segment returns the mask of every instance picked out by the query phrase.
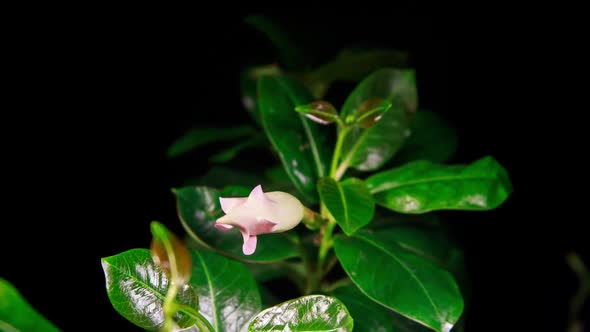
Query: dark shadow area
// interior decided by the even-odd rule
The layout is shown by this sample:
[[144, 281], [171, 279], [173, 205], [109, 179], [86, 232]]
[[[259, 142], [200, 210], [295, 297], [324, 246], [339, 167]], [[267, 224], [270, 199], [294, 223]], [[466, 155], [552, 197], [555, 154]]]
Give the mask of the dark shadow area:
[[[203, 174], [210, 166], [206, 160], [215, 150], [209, 147], [171, 161], [164, 154], [170, 143], [192, 126], [232, 127], [251, 121], [240, 103], [239, 72], [246, 64], [274, 62], [277, 56], [265, 37], [243, 23], [239, 13], [202, 19], [162, 15], [150, 11], [150, 15], [84, 15], [71, 19], [21, 27], [11, 50], [9, 93], [10, 104], [4, 107], [3, 163], [5, 211], [0, 232], [2, 256], [0, 276], [11, 281], [38, 310], [65, 331], [80, 330], [81, 324], [100, 330], [133, 330], [134, 326], [116, 313], [107, 298], [100, 258], [134, 248], [150, 246], [149, 222], [157, 219], [178, 234], [185, 234], [176, 216], [174, 198], [169, 189], [189, 178]], [[301, 28], [329, 39], [315, 41], [322, 46], [321, 56], [328, 59], [342, 47], [369, 45], [408, 50], [417, 73], [420, 108], [436, 111], [457, 127], [459, 135], [459, 150], [452, 162], [466, 163], [491, 154], [509, 170], [515, 191], [506, 204], [493, 212], [442, 212], [464, 249], [473, 286], [472, 301], [467, 312], [467, 331], [527, 330], [544, 331], [563, 331], [569, 298], [575, 289], [575, 280], [564, 261], [567, 251], [580, 251], [588, 264], [589, 255], [581, 250], [588, 233], [581, 230], [580, 220], [545, 213], [539, 197], [544, 186], [539, 163], [559, 164], [546, 160], [534, 119], [541, 114], [529, 109], [531, 95], [519, 85], [526, 73], [520, 67], [529, 56], [507, 28], [493, 31], [475, 18], [469, 35], [442, 18], [398, 12], [394, 15], [320, 16], [305, 21]], [[270, 164], [267, 153], [242, 154], [244, 165]], [[337, 106], [353, 86], [341, 85], [329, 92]], [[292, 16], [278, 16], [286, 24], [303, 24]], [[544, 199], [558, 205], [563, 197]]]

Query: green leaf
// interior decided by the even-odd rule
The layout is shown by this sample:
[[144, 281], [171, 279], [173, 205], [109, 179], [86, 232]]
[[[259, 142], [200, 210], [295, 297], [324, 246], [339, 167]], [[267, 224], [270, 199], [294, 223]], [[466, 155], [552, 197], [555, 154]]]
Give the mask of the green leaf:
[[[453, 274], [459, 286], [465, 302], [468, 302], [470, 294], [469, 281], [465, 267], [463, 254], [461, 250], [440, 225], [433, 223], [428, 220], [419, 220], [400, 222], [394, 218], [394, 220], [384, 220], [375, 228], [372, 223], [366, 228], [369, 232], [377, 230], [386, 237], [394, 241], [402, 248], [412, 253], [430, 260]], [[420, 218], [425, 217], [429, 218], [434, 217], [434, 214], [411, 215], [399, 215], [405, 217]], [[388, 225], [385, 224], [389, 221]]]
[[265, 174], [266, 178], [267, 178], [273, 182], [283, 184], [291, 184], [290, 178], [289, 177], [285, 170], [282, 166], [275, 166], [277, 167], [272, 167], [265, 170]]
[[435, 164], [428, 161], [418, 161], [406, 164], [406, 165], [376, 174], [368, 178], [366, 182], [377, 203], [392, 210], [403, 213], [422, 213], [434, 210], [452, 209], [457, 210], [485, 210], [494, 209], [504, 202], [511, 192], [512, 188], [509, 177], [505, 169], [494, 159], [488, 156], [481, 159], [469, 165], [455, 165], [451, 166]]
[[260, 295], [255, 280], [245, 266], [241, 263], [211, 252], [202, 252], [192, 251], [193, 271], [190, 283], [197, 293], [199, 300], [199, 311], [212, 325], [217, 332], [230, 331], [238, 331], [257, 313], [262, 309]]
[[346, 100], [340, 115], [343, 121], [352, 116], [363, 103], [374, 98], [379, 98], [391, 103], [392, 107], [380, 119], [375, 125], [367, 129], [354, 126], [345, 139], [343, 146], [343, 162], [361, 171], [372, 171], [378, 169], [394, 156], [406, 139], [409, 133], [409, 115], [415, 112], [417, 105], [417, 93], [414, 70], [402, 70], [386, 68], [377, 71], [361, 82]]
[[[102, 258], [102, 266], [105, 274], [108, 297], [116, 311], [131, 322], [144, 329], [152, 331], [159, 330], [163, 325], [163, 303], [167, 292], [169, 281], [164, 272], [153, 261], [150, 251], [146, 249], [133, 249], [110, 257]], [[191, 287], [186, 285], [180, 289], [176, 299], [177, 302], [194, 308], [198, 307], [197, 295]], [[174, 317], [177, 324], [182, 328], [192, 326], [194, 322], [193, 318], [178, 312]]]
[[354, 285], [350, 285], [335, 289], [332, 295], [338, 298], [345, 304], [349, 311], [355, 322], [354, 331], [359, 332], [365, 331], [370, 332], [375, 331], [414, 332], [427, 332], [432, 330], [385, 307], [377, 303], [369, 298], [364, 294]]
[[310, 331], [352, 331], [353, 327], [353, 320], [345, 306], [338, 299], [322, 295], [310, 295], [288, 301], [267, 309], [259, 313], [249, 325], [248, 331]]
[[248, 137], [256, 133], [255, 129], [247, 125], [229, 128], [199, 128], [190, 130], [172, 144], [167, 151], [167, 157], [172, 158], [177, 157], [199, 147], [215, 142], [236, 140], [244, 137]]
[[60, 331], [55, 326], [40, 314], [27, 302], [13, 285], [4, 279], [0, 278], [0, 331], [5, 331], [9, 332], [14, 331], [43, 332]]
[[[237, 229], [222, 231], [215, 228], [215, 221], [223, 215], [219, 201], [220, 191], [206, 187], [198, 186], [196, 187], [185, 187], [172, 190], [176, 196], [178, 214], [182, 224], [189, 235], [202, 244], [223, 254], [242, 261], [253, 262], [272, 262], [298, 256], [298, 250], [296, 244], [288, 233], [265, 234], [258, 237], [256, 252], [249, 256], [244, 256], [242, 250], [243, 238]], [[234, 195], [226, 195], [230, 197]]]
[[281, 264], [274, 263], [268, 264], [264, 264], [250, 263], [245, 265], [255, 279], [257, 281], [261, 283], [273, 280], [284, 277], [290, 270], [286, 268]]
[[386, 332], [397, 332], [392, 323], [391, 311], [368, 298], [354, 285], [353, 285], [336, 288], [332, 295], [337, 298], [345, 304], [355, 322], [354, 331], [357, 332], [371, 332], [375, 331]]
[[449, 160], [454, 154], [457, 148], [458, 137], [455, 129], [445, 120], [441, 116], [434, 112], [424, 110], [420, 110], [415, 115], [411, 124], [410, 135], [401, 149], [394, 159], [395, 164], [402, 164], [416, 160], [428, 160], [437, 163], [443, 163]]
[[322, 199], [329, 211], [346, 234], [350, 235], [367, 224], [372, 220], [375, 210], [375, 204], [367, 187], [362, 180], [354, 178], [347, 179], [339, 183], [331, 178], [326, 177], [319, 180], [318, 185], [318, 190]]
[[175, 280], [177, 285], [185, 285], [190, 277], [191, 271], [191, 259], [187, 248], [183, 242], [179, 239], [163, 225], [156, 221], [151, 222], [152, 240], [150, 250], [154, 261], [166, 274], [169, 279]]
[[337, 112], [335, 108], [331, 103], [324, 101], [315, 101], [309, 104], [298, 106], [294, 110], [304, 115], [308, 118], [315, 122], [323, 125], [327, 125], [339, 120]]
[[263, 125], [266, 133], [278, 154], [287, 173], [298, 190], [311, 202], [317, 202], [317, 194], [315, 186], [318, 178], [326, 175], [327, 165], [329, 164], [330, 148], [328, 141], [329, 131], [310, 120], [295, 111], [295, 107], [310, 103], [312, 98], [307, 90], [299, 82], [283, 77], [267, 77], [260, 78], [258, 86], [259, 102]]
[[257, 81], [260, 77], [268, 75], [280, 75], [281, 71], [278, 66], [274, 65], [270, 65], [247, 68], [240, 73], [240, 85], [242, 104], [254, 121], [260, 126], [263, 124], [261, 124], [260, 113], [257, 100]]
[[380, 232], [369, 233], [361, 231], [352, 237], [348, 237], [341, 235], [336, 236], [334, 241], [335, 252], [347, 274], [365, 295], [377, 302], [397, 312], [402, 315], [440, 332], [448, 332], [458, 320], [463, 310], [463, 300], [456, 282], [450, 273], [432, 263], [426, 259], [406, 251], [390, 239], [387, 234]]

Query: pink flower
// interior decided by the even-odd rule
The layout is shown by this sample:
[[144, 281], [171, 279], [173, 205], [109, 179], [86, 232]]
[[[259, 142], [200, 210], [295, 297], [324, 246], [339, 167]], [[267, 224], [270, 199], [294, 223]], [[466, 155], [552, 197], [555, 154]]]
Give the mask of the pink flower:
[[242, 248], [245, 255], [250, 255], [254, 253], [257, 245], [257, 235], [262, 234], [283, 232], [292, 229], [302, 220], [304, 213], [304, 207], [299, 200], [292, 195], [287, 193], [278, 191], [265, 193], [262, 190], [261, 185], [257, 185], [251, 192], [248, 197], [230, 198], [220, 198], [221, 209], [227, 214], [216, 220], [216, 228], [223, 230], [227, 230], [237, 227], [242, 234], [244, 243]]

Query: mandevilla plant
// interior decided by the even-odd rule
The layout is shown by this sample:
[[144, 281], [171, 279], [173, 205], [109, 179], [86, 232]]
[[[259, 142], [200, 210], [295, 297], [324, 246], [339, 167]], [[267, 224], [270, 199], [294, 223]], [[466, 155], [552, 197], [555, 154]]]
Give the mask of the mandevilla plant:
[[[153, 238], [150, 249], [134, 249], [102, 259], [108, 295], [115, 310], [135, 325], [150, 331], [356, 331], [458, 331], [467, 293], [461, 250], [446, 236], [435, 210], [488, 210], [496, 208], [506, 200], [512, 189], [508, 173], [493, 157], [487, 156], [466, 165], [445, 165], [455, 151], [457, 138], [452, 128], [434, 112], [419, 109], [414, 70], [381, 67], [364, 78], [346, 99], [340, 110], [320, 97], [337, 75], [333, 75], [341, 60], [329, 70], [316, 71], [313, 82], [300, 75], [289, 75], [277, 70], [257, 72], [256, 78], [256, 100], [247, 105], [255, 122], [263, 128], [264, 136], [252, 126], [234, 128], [193, 130], [173, 144], [167, 153], [172, 158], [214, 141], [239, 141], [228, 149], [212, 157], [211, 162], [224, 163], [251, 147], [270, 147], [280, 161], [279, 166], [266, 159], [258, 161], [259, 172], [247, 172], [216, 166], [190, 185], [173, 189], [179, 218], [187, 234], [184, 243], [157, 221], [151, 224]], [[295, 286], [301, 297], [287, 299], [269, 285], [278, 279]], [[321, 72], [328, 72], [333, 76], [321, 83]], [[253, 96], [250, 90], [244, 89], [244, 97]], [[39, 317], [40, 323], [54, 328]]]
[[[281, 75], [266, 75], [258, 79], [258, 114], [268, 141], [281, 161], [282, 170], [260, 161], [261, 174], [232, 183], [239, 171], [223, 176], [224, 169], [212, 174], [219, 181], [227, 180], [226, 185], [214, 188], [203, 183], [174, 189], [180, 219], [189, 236], [190, 249], [158, 223], [151, 224], [154, 237], [151, 249], [135, 249], [103, 259], [108, 294], [116, 310], [130, 321], [147, 330], [254, 331], [348, 331], [372, 331], [421, 330], [450, 331], [459, 321], [464, 308], [462, 254], [446, 237], [432, 211], [441, 210], [488, 210], [499, 206], [512, 191], [506, 170], [493, 157], [485, 157], [468, 165], [446, 165], [439, 163], [451, 156], [456, 144], [453, 132], [435, 113], [417, 110], [417, 93], [413, 70], [383, 68], [366, 77], [349, 96], [339, 112], [328, 101], [315, 101], [301, 81]], [[287, 278], [298, 288], [301, 297], [281, 302], [279, 294], [272, 294], [265, 284], [271, 279]], [[201, 135], [181, 138], [171, 149], [194, 142], [216, 132], [203, 130]], [[255, 136], [253, 131], [244, 131], [244, 137]]]

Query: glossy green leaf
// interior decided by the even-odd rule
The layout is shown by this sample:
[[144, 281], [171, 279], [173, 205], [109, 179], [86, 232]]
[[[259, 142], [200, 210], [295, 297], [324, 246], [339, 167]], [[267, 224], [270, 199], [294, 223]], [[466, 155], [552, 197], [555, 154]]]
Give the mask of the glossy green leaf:
[[451, 256], [451, 252], [454, 247], [452, 243], [440, 228], [436, 227], [417, 225], [397, 225], [378, 231], [384, 236], [396, 242], [402, 248], [412, 253], [429, 259], [437, 263], [446, 268]]
[[335, 298], [322, 295], [310, 295], [288, 301], [267, 309], [259, 313], [249, 325], [248, 331], [327, 331], [352, 331], [353, 327], [353, 320], [344, 304]]
[[357, 332], [372, 332], [376, 331], [385, 332], [397, 332], [397, 329], [394, 329], [390, 310], [384, 307], [365, 296], [356, 286], [351, 285], [337, 288], [332, 295], [337, 298], [345, 304], [355, 322], [354, 331]]
[[260, 295], [254, 278], [243, 264], [212, 252], [191, 252], [193, 263], [193, 271], [190, 283], [199, 296], [199, 311], [211, 324], [217, 332], [230, 331], [238, 331], [257, 313], [262, 309]]
[[285, 170], [298, 190], [311, 202], [317, 201], [317, 194], [315, 186], [318, 178], [325, 175], [331, 153], [328, 141], [329, 131], [295, 111], [295, 107], [307, 104], [313, 100], [310, 94], [299, 82], [283, 77], [267, 77], [260, 78], [258, 86], [259, 103], [264, 129], [273, 146], [278, 153]]
[[318, 190], [324, 203], [336, 221], [347, 235], [349, 235], [366, 225], [372, 220], [375, 210], [375, 204], [366, 185], [362, 180], [354, 178], [347, 179], [339, 183], [331, 178], [326, 177], [319, 180], [318, 185]]
[[377, 71], [361, 82], [346, 100], [340, 115], [343, 121], [352, 116], [363, 103], [374, 98], [379, 98], [392, 104], [391, 109], [384, 113], [375, 125], [367, 129], [356, 126], [349, 132], [344, 142], [342, 159], [347, 164], [361, 171], [373, 171], [384, 165], [400, 148], [409, 134], [409, 115], [415, 112], [417, 105], [417, 92], [414, 71], [385, 68]]
[[377, 302], [409, 318], [440, 332], [448, 332], [458, 320], [463, 310], [463, 300], [456, 282], [450, 273], [426, 259], [411, 253], [402, 248], [390, 239], [387, 234], [380, 232], [371, 233], [360, 231], [352, 237], [337, 235], [334, 240], [334, 248], [344, 270], [365, 295]]
[[469, 299], [470, 292], [469, 281], [465, 267], [463, 254], [455, 242], [449, 236], [440, 225], [430, 222], [434, 214], [423, 214], [421, 215], [402, 215], [400, 216], [416, 218], [429, 217], [424, 220], [405, 221], [399, 222], [398, 218], [393, 218], [396, 220], [385, 220], [376, 227], [371, 223], [366, 229], [370, 231], [378, 231], [388, 238], [395, 242], [404, 249], [412, 253], [428, 259], [452, 273], [459, 286], [465, 302]]
[[40, 314], [26, 301], [15, 287], [5, 279], [0, 278], [0, 331], [8, 331], [6, 332], [17, 331], [45, 332], [60, 331], [55, 326]]
[[179, 156], [197, 148], [214, 142], [227, 141], [235, 140], [253, 135], [256, 133], [255, 129], [248, 125], [244, 126], [241, 126], [229, 128], [206, 128], [192, 129], [174, 142], [169, 148], [166, 155], [170, 158]]
[[454, 154], [457, 148], [457, 144], [458, 140], [456, 131], [448, 122], [435, 112], [424, 110], [420, 110], [415, 115], [412, 121], [410, 131], [410, 135], [399, 152], [394, 159], [395, 164], [401, 164], [416, 160], [428, 160], [437, 163], [443, 163], [449, 160]]
[[487, 156], [469, 165], [455, 165], [451, 166], [436, 164], [426, 161], [418, 161], [409, 163], [403, 166], [375, 174], [367, 179], [366, 182], [377, 203], [392, 210], [404, 213], [422, 213], [434, 210], [452, 209], [459, 210], [487, 210], [496, 208], [507, 199], [512, 190], [510, 179], [505, 170], [494, 158]]
[[370, 299], [364, 294], [355, 285], [351, 285], [337, 288], [332, 295], [338, 298], [345, 304], [349, 311], [355, 322], [354, 332], [364, 331], [371, 332], [375, 331], [412, 332], [428, 332], [432, 330], [387, 308]]
[[[116, 311], [131, 322], [146, 330], [155, 331], [163, 327], [163, 303], [167, 292], [169, 281], [164, 272], [154, 263], [150, 251], [146, 249], [133, 249], [122, 253], [102, 259], [102, 266], [105, 274], [108, 297]], [[177, 302], [194, 308], [198, 306], [197, 295], [190, 286], [186, 285], [180, 289], [176, 299]], [[179, 327], [190, 327], [195, 323], [192, 318], [181, 313], [177, 313], [174, 318]]]
[[286, 184], [290, 184], [291, 182], [289, 177], [285, 170], [282, 166], [275, 166], [277, 167], [272, 167], [265, 170], [265, 174], [266, 178], [267, 178], [273, 182], [278, 183]]
[[246, 266], [255, 279], [257, 281], [261, 283], [268, 281], [277, 279], [286, 275], [290, 270], [285, 268], [283, 265], [274, 263], [268, 264], [264, 264], [250, 263], [245, 265]]
[[[243, 238], [237, 229], [222, 231], [215, 228], [215, 221], [223, 215], [219, 201], [221, 194], [219, 190], [201, 186], [195, 187], [185, 187], [172, 190], [176, 196], [178, 214], [182, 224], [189, 235], [207, 247], [229, 256], [243, 261], [256, 262], [270, 262], [298, 256], [298, 250], [293, 237], [287, 233], [265, 234], [258, 237], [256, 252], [249, 256], [243, 255], [242, 248]], [[228, 195], [223, 197], [244, 197], [240, 195]]]
[[191, 258], [187, 248], [183, 242], [179, 239], [163, 225], [155, 221], [151, 222], [152, 240], [150, 250], [154, 261], [166, 274], [169, 279], [175, 280], [177, 284], [184, 285], [190, 277], [191, 271]]

